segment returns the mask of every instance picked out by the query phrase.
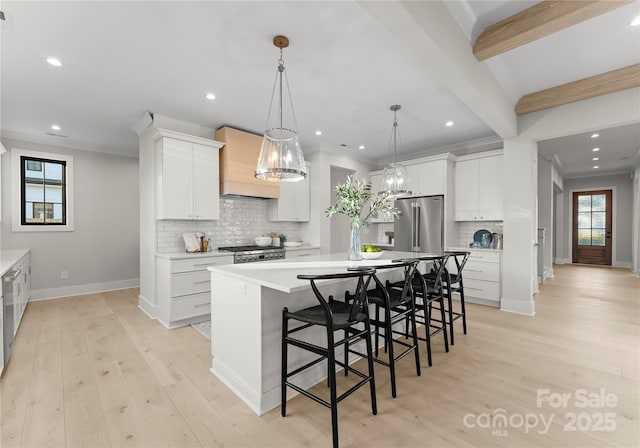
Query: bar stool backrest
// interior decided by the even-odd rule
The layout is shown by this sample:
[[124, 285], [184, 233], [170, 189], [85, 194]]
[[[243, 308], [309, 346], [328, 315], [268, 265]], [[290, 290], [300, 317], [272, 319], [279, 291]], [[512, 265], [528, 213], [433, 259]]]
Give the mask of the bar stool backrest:
[[319, 280], [326, 280], [358, 278], [357, 286], [353, 295], [354, 299], [350, 311], [348, 322], [354, 322], [358, 313], [367, 308], [368, 304], [366, 292], [372, 277], [376, 272], [375, 268], [358, 268], [356, 269], [350, 269], [346, 272], [327, 274], [303, 274], [297, 275], [297, 279], [309, 280], [313, 291], [317, 299], [324, 309], [325, 315], [327, 322], [332, 322], [332, 312], [328, 302], [332, 300], [332, 296], [329, 296], [329, 301], [326, 300], [320, 291], [316, 283]]
[[466, 263], [470, 256], [470, 251], [448, 251], [444, 253], [454, 259], [456, 265], [457, 271], [457, 275], [461, 275], [464, 267]]
[[442, 287], [442, 281], [443, 277], [449, 257], [448, 252], [442, 255], [421, 257], [417, 260], [431, 262], [434, 264], [435, 272], [430, 276], [423, 275], [417, 268], [415, 276], [420, 280], [422, 288], [424, 292], [428, 291], [428, 286], [430, 286], [434, 292], [439, 292]]
[[[392, 264], [380, 265], [376, 266], [376, 272], [386, 269], [404, 267], [404, 277], [402, 291], [399, 301], [402, 304], [406, 303], [412, 300], [412, 281], [415, 275], [419, 261], [418, 259], [404, 259], [400, 260], [392, 260]], [[387, 288], [379, 278], [374, 273], [373, 278], [376, 285], [376, 289], [380, 291], [387, 302], [390, 300], [389, 294]], [[387, 280], [387, 285], [390, 283]]]

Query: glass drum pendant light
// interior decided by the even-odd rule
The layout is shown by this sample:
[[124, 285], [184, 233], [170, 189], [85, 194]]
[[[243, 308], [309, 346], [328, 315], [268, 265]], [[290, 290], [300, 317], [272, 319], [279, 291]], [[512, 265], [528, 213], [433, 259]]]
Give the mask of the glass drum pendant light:
[[391, 105], [390, 110], [394, 112], [394, 118], [392, 128], [392, 133], [391, 138], [394, 150], [392, 162], [384, 168], [380, 195], [384, 195], [392, 199], [398, 197], [410, 195], [412, 193], [409, 189], [407, 171], [405, 166], [396, 163], [397, 142], [398, 128], [397, 111], [401, 109], [401, 105]]
[[[272, 43], [280, 49], [280, 56], [278, 60], [277, 70], [267, 120], [267, 129], [264, 134], [261, 149], [255, 174], [256, 178], [267, 181], [276, 182], [294, 182], [302, 180], [307, 176], [306, 169], [297, 131], [297, 125], [283, 59], [283, 49], [289, 46], [289, 40], [284, 36], [275, 36]], [[293, 124], [293, 129], [288, 128], [283, 125], [283, 77], [285, 82], [291, 108]], [[270, 127], [269, 122], [277, 84], [278, 86], [278, 106], [277, 123], [274, 127]]]

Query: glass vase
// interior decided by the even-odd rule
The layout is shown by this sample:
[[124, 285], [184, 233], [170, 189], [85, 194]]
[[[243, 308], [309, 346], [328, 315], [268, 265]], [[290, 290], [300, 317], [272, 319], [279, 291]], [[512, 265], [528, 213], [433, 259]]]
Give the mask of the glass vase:
[[350, 241], [349, 256], [349, 261], [358, 261], [362, 260], [360, 238], [360, 225], [353, 223], [351, 223]]

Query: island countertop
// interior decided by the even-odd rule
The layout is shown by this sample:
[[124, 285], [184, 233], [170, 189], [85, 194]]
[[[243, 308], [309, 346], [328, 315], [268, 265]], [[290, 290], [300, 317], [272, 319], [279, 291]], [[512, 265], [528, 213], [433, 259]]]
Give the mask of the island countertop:
[[292, 293], [310, 288], [310, 281], [297, 279], [298, 274], [322, 274], [344, 272], [347, 268], [390, 264], [392, 260], [433, 256], [438, 254], [395, 251], [383, 251], [382, 256], [378, 259], [373, 260], [349, 261], [347, 253], [339, 253], [318, 255], [307, 257], [302, 261], [281, 260], [209, 267], [208, 270], [215, 274], [225, 274], [245, 282], [256, 284], [287, 293]]

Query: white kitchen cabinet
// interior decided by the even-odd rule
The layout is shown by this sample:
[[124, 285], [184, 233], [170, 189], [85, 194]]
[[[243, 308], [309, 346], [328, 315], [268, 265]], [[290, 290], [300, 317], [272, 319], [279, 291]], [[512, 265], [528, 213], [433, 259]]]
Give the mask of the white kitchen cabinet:
[[11, 269], [18, 272], [16, 280], [14, 284], [13, 298], [14, 302], [13, 306], [14, 322], [14, 335], [17, 331], [30, 297], [31, 272], [30, 263], [30, 253], [26, 253]]
[[[457, 250], [466, 250], [470, 252], [470, 256], [462, 272], [465, 296], [465, 300], [472, 302], [499, 307], [501, 294], [501, 251], [470, 249], [454, 249]], [[448, 267], [452, 272], [456, 272], [455, 262], [450, 259]]]
[[219, 156], [218, 152], [222, 144], [213, 140], [204, 139], [166, 130], [159, 130], [155, 137], [155, 142], [157, 154], [156, 162], [157, 202], [157, 219], [213, 220], [219, 218]]
[[[382, 172], [370, 172], [371, 194], [376, 195], [381, 191], [382, 187]], [[394, 221], [393, 217], [391, 217], [381, 214], [376, 218], [371, 218], [369, 223], [393, 223]]]
[[284, 221], [305, 222], [309, 222], [310, 185], [311, 167], [307, 163], [307, 176], [303, 180], [296, 182], [280, 182], [280, 195], [278, 199], [271, 199], [269, 202], [268, 221]]
[[437, 195], [444, 194], [445, 190], [445, 176], [446, 160], [435, 160], [416, 163], [411, 163], [407, 165], [407, 174], [409, 178], [409, 187], [413, 195]]
[[286, 248], [285, 259], [295, 259], [301, 257], [305, 257], [315, 255], [320, 255], [320, 248], [308, 248], [303, 249], [291, 248]]
[[502, 180], [503, 174], [502, 155], [492, 152], [492, 155], [469, 158], [459, 158], [455, 167], [455, 221], [502, 221], [503, 215]]
[[215, 256], [202, 256], [189, 258], [180, 258], [176, 259], [165, 256], [158, 256], [156, 266], [156, 295], [157, 317], [160, 322], [168, 328], [173, 328], [186, 325], [195, 322], [206, 320], [210, 314], [211, 276], [206, 267], [218, 265], [233, 264], [233, 255]]

